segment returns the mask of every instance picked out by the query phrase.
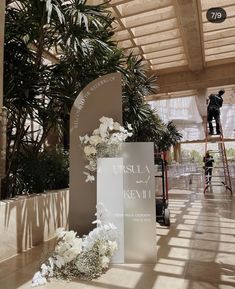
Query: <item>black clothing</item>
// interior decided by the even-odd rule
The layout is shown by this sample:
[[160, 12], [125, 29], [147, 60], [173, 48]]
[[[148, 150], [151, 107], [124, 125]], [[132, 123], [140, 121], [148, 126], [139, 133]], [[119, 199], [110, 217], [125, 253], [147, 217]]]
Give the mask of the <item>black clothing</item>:
[[222, 107], [223, 102], [223, 98], [218, 94], [211, 94], [209, 97], [209, 107], [214, 107], [218, 109], [220, 109], [220, 107]]
[[214, 160], [212, 156], [208, 155], [207, 155], [203, 158], [203, 162], [205, 163], [205, 175], [207, 184], [209, 182], [211, 182], [212, 176], [213, 164]]
[[212, 121], [214, 117], [216, 124], [216, 133], [219, 134], [220, 134], [220, 107], [222, 107], [223, 102], [223, 98], [218, 94], [211, 94], [209, 97], [208, 112], [209, 133], [209, 134], [213, 134], [213, 128]]

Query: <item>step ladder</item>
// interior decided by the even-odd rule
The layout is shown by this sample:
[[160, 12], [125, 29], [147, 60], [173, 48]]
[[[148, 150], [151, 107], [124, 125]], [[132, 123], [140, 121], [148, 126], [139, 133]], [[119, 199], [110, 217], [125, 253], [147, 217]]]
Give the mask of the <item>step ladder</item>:
[[[219, 175], [212, 174], [212, 177], [210, 181], [209, 178], [210, 178], [209, 174], [206, 174], [206, 170], [205, 168], [204, 185], [204, 195], [211, 187], [216, 186], [221, 186], [225, 187], [226, 191], [230, 191], [231, 195], [232, 194], [232, 190], [231, 181], [228, 164], [225, 145], [224, 141], [223, 132], [222, 126], [220, 121], [220, 134], [218, 135], [209, 135], [208, 131], [209, 127], [208, 126], [208, 122], [207, 121], [206, 126], [205, 151], [205, 156], [207, 151], [209, 154], [213, 156], [215, 155], [219, 156], [216, 158], [220, 161], [221, 165], [217, 166], [207, 167], [207, 169], [211, 169], [215, 171], [217, 169], [220, 171]], [[217, 143], [218, 149], [216, 150], [208, 150], [208, 143]], [[213, 129], [215, 130], [215, 120], [212, 121], [213, 125]]]

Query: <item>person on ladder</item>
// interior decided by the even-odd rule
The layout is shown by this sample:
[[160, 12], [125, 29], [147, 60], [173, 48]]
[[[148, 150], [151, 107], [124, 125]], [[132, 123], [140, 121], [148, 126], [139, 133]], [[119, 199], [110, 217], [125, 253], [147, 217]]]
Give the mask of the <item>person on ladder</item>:
[[209, 151], [207, 151], [205, 157], [204, 155], [203, 161], [205, 164], [204, 168], [205, 170], [205, 176], [206, 184], [211, 183], [212, 176], [213, 164], [214, 160], [213, 156], [210, 155]]
[[214, 117], [216, 124], [216, 134], [220, 134], [220, 108], [222, 107], [223, 101], [222, 95], [226, 92], [225, 91], [224, 89], [220, 89], [217, 94], [211, 94], [209, 97], [209, 102], [207, 108], [208, 118], [209, 130], [209, 134], [212, 135], [213, 135], [213, 128], [212, 121]]

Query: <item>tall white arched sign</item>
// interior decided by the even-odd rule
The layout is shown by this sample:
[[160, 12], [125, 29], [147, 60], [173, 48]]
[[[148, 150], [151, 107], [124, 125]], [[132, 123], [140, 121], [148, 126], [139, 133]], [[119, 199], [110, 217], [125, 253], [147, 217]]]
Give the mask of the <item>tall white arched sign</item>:
[[86, 164], [80, 142], [79, 137], [90, 133], [99, 126], [99, 119], [103, 116], [110, 117], [122, 124], [122, 102], [121, 79], [121, 75], [118, 73], [113, 73], [101, 77], [93, 81], [82, 90], [76, 99], [71, 110], [70, 117], [70, 192], [69, 215], [69, 223], [70, 229], [77, 231], [80, 236], [89, 232], [93, 226], [91, 224], [94, 220], [94, 216], [96, 209], [96, 182], [90, 183], [91, 182], [85, 183], [84, 167]]

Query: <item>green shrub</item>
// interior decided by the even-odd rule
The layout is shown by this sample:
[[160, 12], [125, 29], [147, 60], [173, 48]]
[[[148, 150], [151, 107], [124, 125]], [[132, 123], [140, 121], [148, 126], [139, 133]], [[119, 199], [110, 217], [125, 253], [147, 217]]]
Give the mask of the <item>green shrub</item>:
[[40, 193], [49, 190], [67, 188], [69, 183], [69, 173], [68, 166], [69, 168], [68, 153], [62, 150], [60, 151], [44, 151], [39, 153], [38, 155], [28, 150], [27, 153], [18, 153], [13, 165], [13, 171], [11, 175], [13, 187], [11, 189], [11, 196], [22, 194]]

